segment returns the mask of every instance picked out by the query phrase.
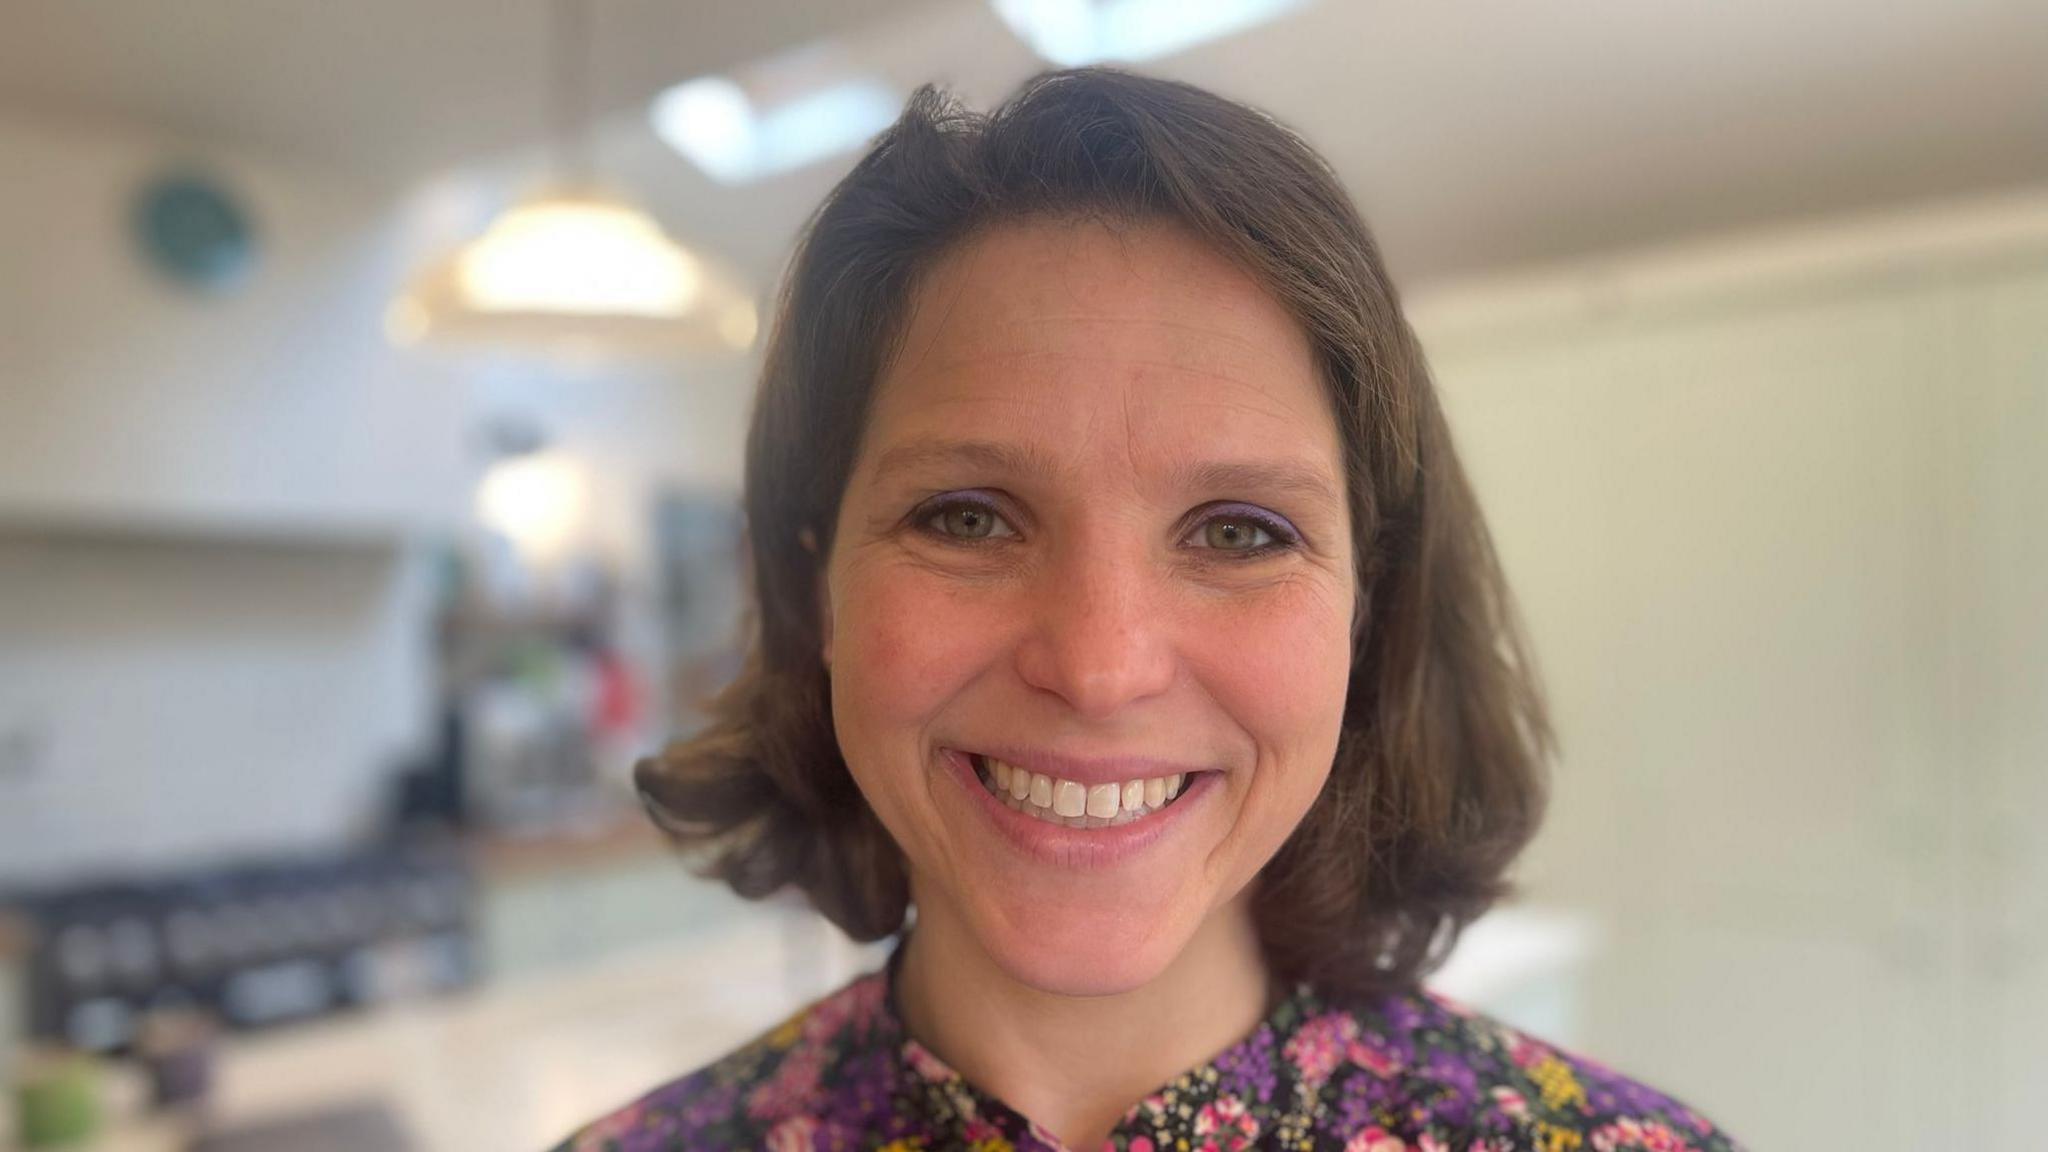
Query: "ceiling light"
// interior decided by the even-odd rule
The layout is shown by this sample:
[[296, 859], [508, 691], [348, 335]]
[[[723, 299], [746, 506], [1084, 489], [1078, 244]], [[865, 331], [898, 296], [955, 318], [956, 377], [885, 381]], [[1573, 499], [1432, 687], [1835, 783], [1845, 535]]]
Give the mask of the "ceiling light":
[[563, 554], [574, 542], [588, 502], [588, 484], [582, 468], [570, 457], [556, 452], [539, 452], [496, 461], [485, 473], [476, 491], [476, 511], [480, 522], [509, 539], [522, 556], [532, 561], [547, 561]]
[[642, 354], [743, 350], [751, 345], [757, 321], [749, 295], [735, 281], [668, 236], [655, 220], [624, 198], [603, 191], [587, 177], [587, 116], [582, 106], [585, 18], [582, 0], [557, 0], [557, 84], [561, 183], [502, 212], [479, 238], [425, 268], [389, 306], [386, 333], [400, 345], [424, 341], [522, 347], [534, 350]]
[[386, 311], [386, 332], [396, 344], [433, 343], [647, 354], [745, 350], [752, 345], [758, 322], [752, 301], [734, 279], [669, 239], [656, 222], [621, 199], [593, 191], [561, 190], [532, 198], [502, 213], [480, 238], [424, 269]]
[[681, 317], [699, 294], [700, 278], [697, 260], [670, 240], [651, 219], [625, 204], [597, 197], [556, 195], [521, 204], [499, 217], [480, 239], [459, 254], [454, 272], [466, 304], [490, 312], [547, 311], [582, 314], [617, 313], [650, 317]]
[[650, 123], [656, 135], [713, 179], [726, 185], [740, 185], [799, 168], [857, 148], [894, 121], [903, 100], [894, 90], [873, 78], [835, 74], [827, 55], [814, 51], [754, 66], [739, 78], [720, 75], [699, 77], [661, 92], [650, 105]]
[[1271, 20], [1307, 0], [989, 0], [997, 14], [1044, 59], [1063, 68], [1106, 62], [1141, 62], [1163, 57]]

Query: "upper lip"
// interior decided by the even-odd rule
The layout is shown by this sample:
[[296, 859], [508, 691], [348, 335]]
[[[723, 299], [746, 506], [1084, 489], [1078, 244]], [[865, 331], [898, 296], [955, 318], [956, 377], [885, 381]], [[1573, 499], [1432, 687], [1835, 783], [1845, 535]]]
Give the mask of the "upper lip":
[[1017, 768], [1086, 785], [1095, 785], [1208, 771], [1204, 766], [1149, 756], [1123, 755], [1087, 757], [1042, 750], [1025, 749], [1012, 746], [982, 746], [958, 749], [965, 753], [1003, 761]]

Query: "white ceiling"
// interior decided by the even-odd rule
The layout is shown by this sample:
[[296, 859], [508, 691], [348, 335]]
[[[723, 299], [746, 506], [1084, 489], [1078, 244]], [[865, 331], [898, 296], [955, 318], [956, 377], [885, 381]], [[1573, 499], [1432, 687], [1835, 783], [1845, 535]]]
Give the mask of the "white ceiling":
[[[0, 0], [0, 99], [66, 113], [116, 117], [283, 156], [327, 160], [400, 172], [437, 168], [532, 141], [548, 127], [547, 88], [554, 6], [547, 0]], [[725, 67], [818, 36], [830, 36], [912, 6], [907, 0], [591, 0], [592, 100], [615, 107], [639, 103], [680, 78]]]
[[[1299, 128], [1344, 174], [1403, 277], [1411, 282], [1778, 220], [2048, 182], [2048, 0], [1320, 0], [1276, 23], [1149, 67], [1260, 104]], [[0, 12], [0, 103], [127, 122], [404, 182], [520, 152], [546, 133], [546, 0], [7, 0]], [[593, 98], [611, 114], [601, 135], [599, 166], [647, 200], [672, 225], [765, 280], [782, 261], [796, 227], [845, 165], [837, 162], [740, 191], [713, 186], [652, 138], [639, 111], [661, 86], [824, 36], [903, 86], [935, 78], [986, 104], [1040, 66], [977, 0], [597, 0]]]

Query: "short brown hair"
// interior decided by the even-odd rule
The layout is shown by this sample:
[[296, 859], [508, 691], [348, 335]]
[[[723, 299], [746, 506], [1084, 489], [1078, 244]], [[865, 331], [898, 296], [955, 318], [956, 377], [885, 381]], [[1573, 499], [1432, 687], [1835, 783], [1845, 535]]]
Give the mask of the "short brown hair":
[[1329, 392], [1345, 451], [1359, 598], [1342, 732], [1327, 786], [1259, 878], [1258, 931], [1275, 974], [1353, 997], [1411, 984], [1445, 957], [1460, 930], [1506, 891], [1503, 873], [1541, 821], [1551, 740], [1542, 700], [1497, 561], [1419, 350], [1370, 234], [1327, 164], [1291, 131], [1255, 110], [1187, 85], [1094, 67], [1038, 75], [992, 114], [973, 113], [927, 85], [809, 220], [781, 294], [747, 446], [745, 498], [755, 599], [744, 672], [714, 703], [708, 728], [637, 764], [636, 782], [651, 815], [713, 875], [751, 899], [794, 885], [854, 939], [876, 940], [902, 928], [909, 898], [904, 861], [854, 782], [834, 738], [815, 589], [875, 385], [897, 346], [920, 278], [938, 256], [983, 229], [1036, 217], [1175, 222], [1249, 269], [1304, 327]]

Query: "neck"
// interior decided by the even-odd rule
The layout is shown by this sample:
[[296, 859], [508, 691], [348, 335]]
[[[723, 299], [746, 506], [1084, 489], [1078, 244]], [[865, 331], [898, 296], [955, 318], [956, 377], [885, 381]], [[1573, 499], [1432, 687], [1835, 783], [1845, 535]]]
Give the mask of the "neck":
[[975, 1085], [1059, 1137], [1068, 1149], [1099, 1149], [1118, 1120], [1144, 1096], [1248, 1035], [1269, 1011], [1270, 983], [1251, 920], [1246, 894], [1213, 912], [1180, 955], [1155, 979], [1130, 991], [1104, 996], [1067, 996], [1030, 987], [1009, 978], [976, 941], [968, 925], [943, 904], [919, 904], [917, 925], [907, 938], [898, 975], [897, 998], [905, 1026], [912, 1036]]

